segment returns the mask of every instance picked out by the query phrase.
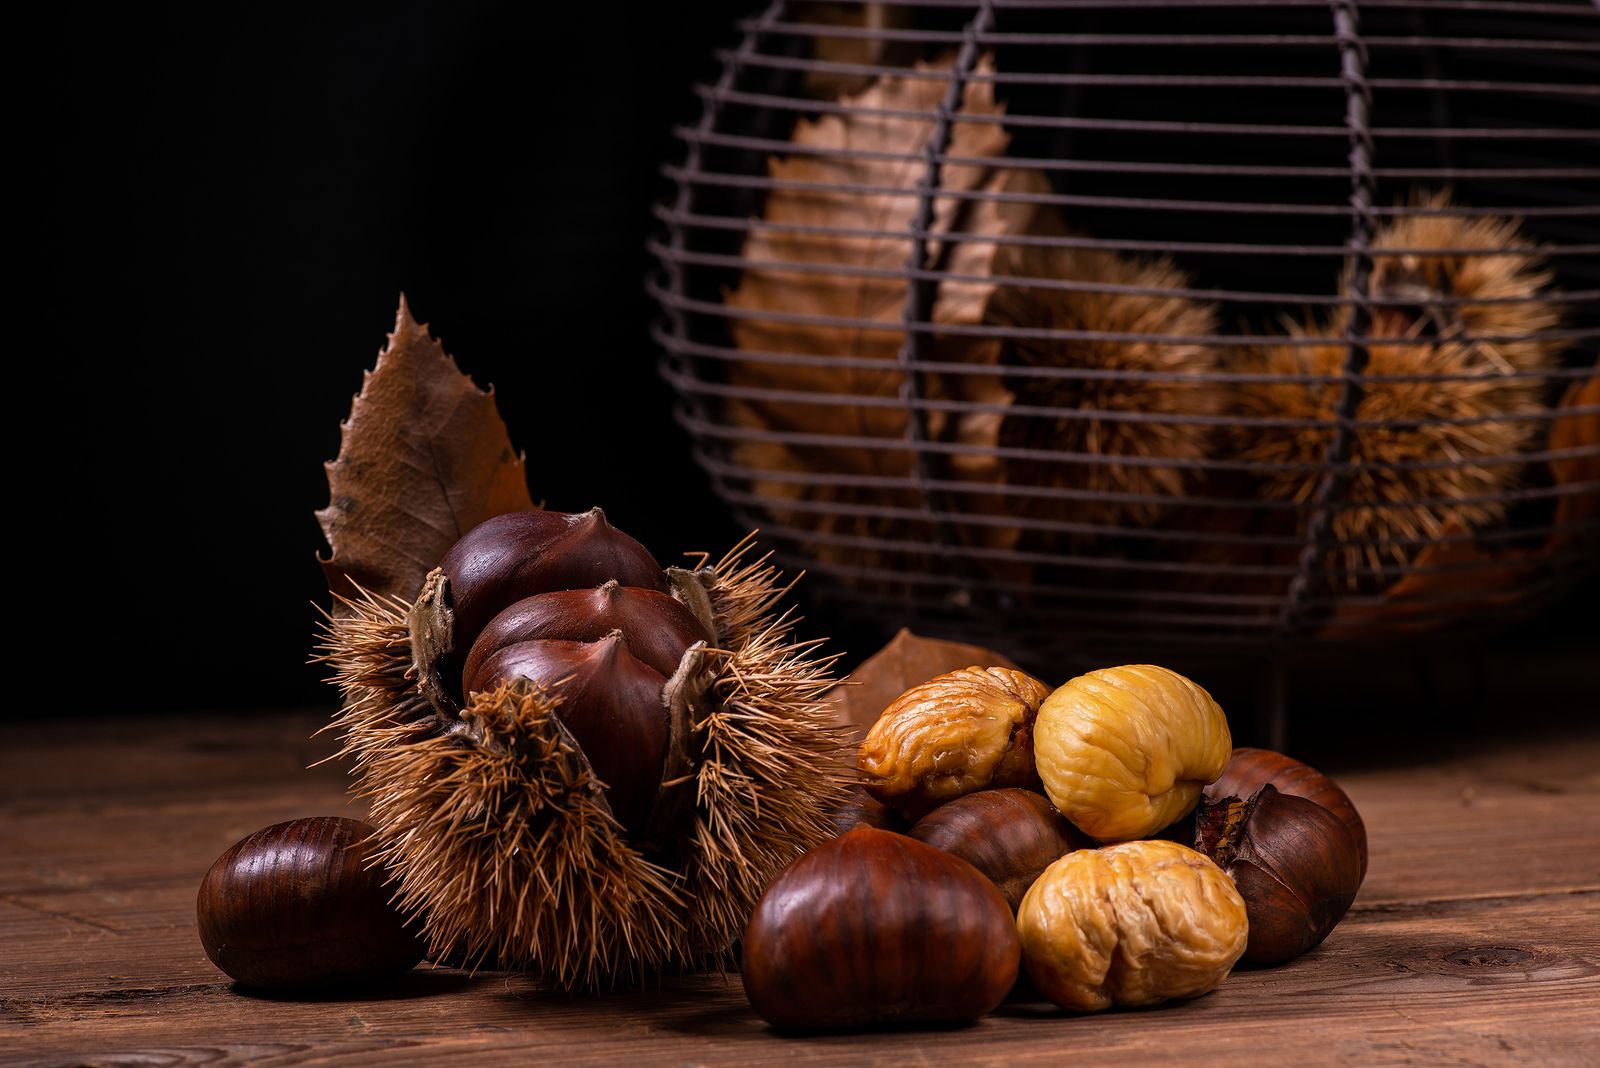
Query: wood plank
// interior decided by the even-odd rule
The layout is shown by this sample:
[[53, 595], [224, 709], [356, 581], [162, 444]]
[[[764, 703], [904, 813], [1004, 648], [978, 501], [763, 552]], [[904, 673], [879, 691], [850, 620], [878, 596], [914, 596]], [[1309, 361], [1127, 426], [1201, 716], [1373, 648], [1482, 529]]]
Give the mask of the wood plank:
[[267, 822], [322, 812], [360, 813], [346, 799], [339, 767], [305, 768], [332, 749], [331, 739], [307, 739], [318, 718], [301, 716], [30, 727], [0, 735], [0, 928], [0, 1059], [8, 1063], [382, 1065], [464, 1055], [484, 1064], [749, 1063], [770, 1058], [809, 1064], [969, 1063], [1031, 1065], [1088, 1057], [1095, 1063], [1344, 1061], [1367, 1064], [1590, 1064], [1600, 1025], [1600, 772], [1600, 732], [1482, 747], [1422, 767], [1395, 766], [1340, 776], [1370, 825], [1373, 865], [1356, 908], [1321, 949], [1282, 969], [1239, 973], [1207, 998], [1154, 1010], [1074, 1018], [1044, 1006], [1010, 1005], [970, 1029], [796, 1038], [774, 1035], [748, 1008], [735, 975], [673, 979], [646, 993], [576, 999], [543, 992], [527, 976], [421, 969], [382, 995], [319, 1001], [273, 1001], [239, 993], [206, 961], [195, 932], [193, 896], [206, 866], [230, 842]]
[[218, 981], [0, 1001], [9, 1035], [46, 1058], [173, 1056], [178, 1063], [364, 1064], [381, 1056], [431, 1057], [473, 1052], [505, 1061], [556, 1058], [572, 1064], [655, 1063], [745, 1064], [771, 1056], [807, 1064], [957, 1062], [1030, 1065], [1058, 1063], [1065, 1052], [1110, 1064], [1138, 1064], [1160, 1059], [1209, 1061], [1233, 1048], [1258, 1061], [1303, 1057], [1313, 1048], [1324, 1059], [1364, 1064], [1481, 1063], [1483, 1057], [1541, 1064], [1580, 1064], [1600, 1026], [1600, 893], [1582, 893], [1554, 902], [1545, 897], [1451, 902], [1369, 910], [1353, 915], [1323, 949], [1279, 970], [1239, 973], [1206, 998], [1153, 1010], [1071, 1018], [1047, 1006], [1014, 1005], [967, 1029], [794, 1039], [775, 1035], [747, 1008], [734, 976], [676, 979], [649, 993], [577, 999], [541, 993], [527, 977], [419, 971], [386, 998], [302, 1002], [243, 997]]

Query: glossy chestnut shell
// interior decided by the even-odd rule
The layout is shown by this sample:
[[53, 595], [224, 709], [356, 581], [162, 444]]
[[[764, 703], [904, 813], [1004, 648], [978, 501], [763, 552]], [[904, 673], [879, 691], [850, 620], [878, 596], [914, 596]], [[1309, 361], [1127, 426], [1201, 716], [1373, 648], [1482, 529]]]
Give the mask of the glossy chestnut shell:
[[537, 510], [509, 513], [491, 518], [470, 530], [446, 553], [439, 566], [448, 580], [454, 619], [453, 648], [463, 657], [492, 618], [522, 598], [551, 591], [596, 588], [613, 579], [624, 586], [666, 591], [666, 579], [658, 563], [643, 545], [610, 525], [599, 507], [575, 514]]
[[1015, 787], [971, 793], [940, 806], [907, 831], [908, 835], [969, 862], [999, 887], [1014, 912], [1029, 888], [1043, 870], [1066, 853], [1096, 844], [1067, 821], [1042, 794]]
[[393, 977], [411, 968], [422, 957], [422, 946], [390, 900], [381, 872], [369, 866], [366, 842], [373, 829], [362, 822], [338, 817], [315, 817], [280, 823], [251, 834], [222, 853], [203, 879], [197, 901], [198, 934], [210, 960], [241, 985], [264, 989], [353, 987]]
[[753, 913], [743, 941], [743, 984], [753, 1008], [774, 1027], [791, 1030], [840, 1029], [887, 1023], [951, 1023], [975, 1020], [998, 1005], [1015, 982], [1021, 949], [1011, 910], [996, 886], [968, 863], [914, 839], [862, 825], [801, 857], [776, 877]]
[[481, 663], [468, 685], [469, 691], [487, 691], [504, 682], [523, 680], [560, 698], [555, 713], [577, 743], [594, 772], [606, 788], [606, 795], [617, 821], [631, 831], [643, 830], [660, 789], [669, 735], [668, 715], [663, 696], [666, 679], [661, 673], [634, 657], [620, 632], [594, 642], [554, 640], [520, 642], [499, 649]]
[[696, 642], [711, 639], [689, 609], [669, 595], [652, 589], [624, 586], [614, 580], [592, 589], [554, 591], [523, 598], [498, 613], [482, 630], [466, 657], [463, 669], [463, 691], [470, 694], [475, 688], [472, 681], [487, 658], [505, 646], [527, 641], [554, 639], [587, 642], [602, 640], [613, 632], [621, 633], [632, 656], [669, 678], [678, 668], [685, 651]]

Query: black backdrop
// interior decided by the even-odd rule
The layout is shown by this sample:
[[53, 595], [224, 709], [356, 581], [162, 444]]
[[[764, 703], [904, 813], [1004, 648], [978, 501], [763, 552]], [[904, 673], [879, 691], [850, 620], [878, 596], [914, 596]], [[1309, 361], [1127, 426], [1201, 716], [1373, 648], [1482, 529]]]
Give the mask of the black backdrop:
[[[338, 451], [338, 425], [391, 325], [399, 291], [478, 382], [494, 384], [516, 445], [528, 451], [533, 494], [566, 511], [601, 503], [616, 522], [662, 554], [727, 546], [735, 531], [688, 458], [648, 342], [644, 242], [673, 123], [696, 115], [691, 83], [714, 74], [714, 49], [729, 42], [749, 2], [705, 0], [690, 4], [395, 3], [351, 5], [143, 5], [113, 14], [67, 13], [44, 39], [52, 50], [38, 97], [48, 109], [46, 167], [53, 351], [38, 354], [47, 378], [84, 417], [58, 492], [71, 512], [81, 590], [141, 590], [112, 609], [96, 596], [87, 610], [116, 636], [97, 652], [95, 670], [121, 679], [154, 670], [176, 685], [119, 687], [117, 707], [256, 705], [327, 699], [308, 666], [313, 598], [326, 598], [314, 556], [323, 543], [312, 512], [328, 500], [321, 463]], [[80, 626], [85, 605], [59, 603], [62, 626]]]
[[[8, 714], [256, 707], [331, 700], [308, 665], [314, 601], [326, 597], [315, 555], [323, 543], [312, 513], [328, 499], [321, 464], [338, 450], [338, 424], [391, 324], [399, 291], [480, 383], [494, 383], [515, 442], [529, 453], [532, 492], [560, 510], [599, 505], [664, 558], [684, 548], [720, 549], [739, 535], [695, 468], [652, 364], [643, 246], [673, 123], [694, 117], [691, 83], [714, 75], [713, 49], [730, 44], [748, 0], [667, 4], [427, 2], [350, 5], [147, 5], [110, 14], [65, 9], [39, 34], [18, 34], [14, 46], [38, 64], [24, 101], [44, 136], [26, 162], [43, 172], [43, 211], [18, 203], [12, 209], [43, 227], [44, 299], [13, 311], [43, 338], [18, 358], [44, 379], [11, 400], [46, 417], [44, 435], [29, 430], [18, 467], [42, 470], [44, 483], [12, 511], [50, 519], [45, 568], [16, 556], [24, 587], [40, 582], [42, 664], [24, 664], [41, 697], [7, 704]], [[1597, 650], [1593, 585], [1557, 611], [1494, 642], [1377, 662], [1340, 654], [1297, 686], [1296, 719], [1336, 736], [1355, 710], [1392, 728], [1391, 698], [1428, 700], [1431, 720], [1474, 731], [1506, 712], [1593, 715], [1593, 691], [1582, 679]], [[873, 640], [824, 615], [816, 623], [862, 653]], [[1207, 684], [1251, 696], [1247, 674]]]

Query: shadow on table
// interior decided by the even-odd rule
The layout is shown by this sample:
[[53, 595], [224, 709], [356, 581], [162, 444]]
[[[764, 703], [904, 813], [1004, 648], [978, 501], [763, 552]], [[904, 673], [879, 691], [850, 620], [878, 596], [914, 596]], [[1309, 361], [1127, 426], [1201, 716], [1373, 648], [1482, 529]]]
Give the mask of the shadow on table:
[[488, 976], [447, 968], [429, 968], [424, 964], [386, 983], [368, 986], [353, 990], [340, 988], [293, 990], [263, 990], [232, 983], [231, 991], [239, 996], [264, 1001], [314, 1003], [409, 1001], [456, 994], [487, 981]]

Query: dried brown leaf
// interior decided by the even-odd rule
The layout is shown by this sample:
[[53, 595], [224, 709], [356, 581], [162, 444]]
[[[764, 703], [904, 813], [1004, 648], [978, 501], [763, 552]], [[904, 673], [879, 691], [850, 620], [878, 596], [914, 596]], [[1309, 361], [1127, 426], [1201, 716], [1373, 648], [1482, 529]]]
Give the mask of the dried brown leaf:
[[[916, 51], [915, 42], [902, 40], [884, 32], [911, 29], [913, 24], [913, 9], [903, 5], [854, 1], [850, 3], [828, 2], [824, 0], [802, 0], [789, 6], [785, 19], [790, 23], [822, 28], [811, 34], [812, 56], [818, 65], [865, 66], [905, 65]], [[819, 99], [832, 99], [860, 92], [870, 84], [872, 75], [814, 68], [806, 70], [804, 84], [807, 95]], [[851, 31], [872, 31], [864, 34], [834, 34], [826, 31], [832, 27], [841, 27]]]
[[331, 503], [316, 513], [332, 552], [321, 560], [332, 592], [346, 595], [354, 582], [376, 594], [412, 599], [428, 572], [463, 533], [490, 516], [531, 508], [523, 458], [513, 448], [496, 408], [492, 390], [479, 390], [423, 325], [415, 322], [402, 295], [394, 331], [343, 422], [340, 456], [326, 465]]
[[834, 709], [836, 721], [851, 732], [852, 741], [858, 744], [884, 709], [907, 690], [941, 674], [971, 666], [1017, 668], [1013, 661], [998, 653], [979, 646], [919, 636], [903, 627], [882, 649], [866, 660], [840, 685], [833, 688], [826, 696]]
[[[729, 366], [729, 382], [736, 387], [836, 397], [839, 403], [809, 403], [778, 395], [730, 401], [727, 414], [738, 425], [771, 431], [903, 440], [910, 430], [908, 407], [869, 402], [900, 397], [907, 382], [898, 367], [810, 367], [762, 360], [762, 353], [803, 354], [892, 363], [906, 338], [900, 324], [909, 290], [904, 273], [915, 247], [911, 236], [935, 113], [949, 83], [938, 75], [953, 71], [953, 56], [917, 65], [918, 76], [885, 76], [842, 102], [852, 110], [799, 121], [792, 137], [793, 153], [769, 162], [769, 174], [783, 186], [769, 192], [762, 224], [753, 228], [742, 252], [748, 266], [727, 299], [735, 344], [749, 356]], [[864, 506], [919, 508], [921, 495], [880, 488], [758, 479], [754, 490], [764, 498], [796, 501], [794, 512], [778, 509], [781, 521], [816, 531], [927, 539], [925, 525], [851, 515], [849, 509]], [[991, 240], [942, 241], [947, 234], [997, 236], [1027, 232], [1035, 205], [939, 196], [935, 201], [924, 267], [988, 278], [997, 249]], [[907, 450], [754, 442], [739, 446], [739, 460], [761, 470], [905, 478], [912, 473], [913, 456]], [[963, 116], [999, 116], [991, 81], [968, 81], [944, 154], [953, 157], [1000, 159], [1010, 144], [1001, 124], [961, 121]], [[1041, 192], [1047, 189], [1041, 175], [990, 165], [946, 164], [938, 175], [942, 192]], [[924, 374], [919, 386], [929, 398], [1004, 404], [1012, 397], [996, 374]], [[930, 316], [937, 323], [971, 325], [982, 321], [993, 283], [943, 281]], [[923, 414], [928, 438], [993, 447], [998, 433], [998, 414]], [[932, 335], [924, 352], [936, 359], [992, 366], [998, 350], [992, 341]], [[992, 457], [962, 458], [942, 465], [934, 474], [992, 485], [1000, 480], [999, 463]], [[849, 327], [767, 318], [763, 314], [860, 319], [865, 325]], [[882, 562], [850, 549], [827, 551], [823, 555], [869, 564]], [[984, 541], [1014, 539], [1014, 532], [986, 527]], [[869, 194], [832, 190], [846, 185], [891, 191]], [[829, 234], [794, 233], [793, 226], [832, 228]], [[829, 268], [822, 272], [789, 269], [789, 264]], [[832, 514], [805, 505], [842, 508]], [[994, 69], [986, 56], [977, 71]]]

